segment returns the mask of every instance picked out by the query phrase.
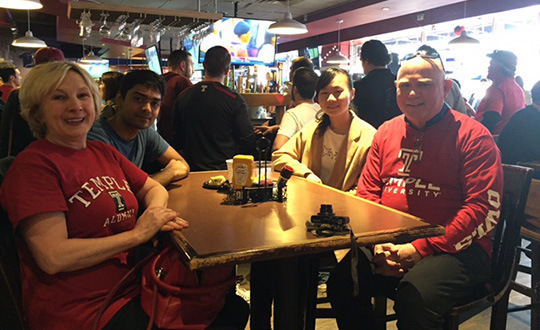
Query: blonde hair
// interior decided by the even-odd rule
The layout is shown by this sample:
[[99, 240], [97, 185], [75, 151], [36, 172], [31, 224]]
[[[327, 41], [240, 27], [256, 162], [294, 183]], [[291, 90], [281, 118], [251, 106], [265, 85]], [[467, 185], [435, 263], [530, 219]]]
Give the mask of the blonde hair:
[[35, 66], [28, 74], [25, 78], [19, 92], [19, 97], [21, 105], [21, 115], [28, 123], [33, 134], [37, 138], [44, 138], [47, 130], [47, 128], [43, 120], [41, 104], [49, 94], [56, 90], [60, 86], [68, 72], [72, 71], [80, 75], [88, 87], [93, 98], [96, 115], [96, 120], [99, 116], [101, 111], [101, 98], [98, 86], [86, 70], [76, 64], [68, 62], [51, 62]]

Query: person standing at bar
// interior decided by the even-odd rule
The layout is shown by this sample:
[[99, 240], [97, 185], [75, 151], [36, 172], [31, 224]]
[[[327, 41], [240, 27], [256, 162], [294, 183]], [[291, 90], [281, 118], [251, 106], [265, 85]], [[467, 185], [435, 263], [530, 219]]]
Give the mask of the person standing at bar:
[[498, 221], [502, 197], [503, 177], [501, 160], [493, 138], [488, 130], [474, 119], [451, 109], [443, 102], [453, 83], [445, 79], [440, 59], [419, 51], [403, 63], [396, 80], [398, 105], [404, 114], [383, 124], [377, 132], [358, 184], [357, 196], [419, 217], [430, 223], [445, 226], [445, 232], [442, 236], [418, 239], [406, 244], [376, 244], [371, 252], [364, 247], [358, 257], [357, 273], [359, 294], [354, 296], [350, 253], [334, 268], [327, 283], [327, 292], [340, 329], [374, 329], [375, 325], [371, 297], [380, 293], [393, 298], [398, 319], [397, 325], [400, 330], [443, 330], [444, 315], [461, 299], [475, 289], [484, 285], [490, 279], [492, 242], [491, 234]]
[[4, 65], [0, 67], [0, 77], [3, 83], [0, 86], [0, 109], [2, 109], [6, 103], [11, 92], [15, 88], [20, 87], [22, 81], [22, 77], [20, 72], [18, 68], [13, 65]]
[[286, 111], [279, 127], [273, 146], [273, 151], [278, 150], [299, 131], [301, 130], [304, 125], [316, 119], [316, 115], [321, 109], [318, 103], [314, 103], [315, 89], [318, 76], [312, 69], [306, 68], [299, 68], [294, 72], [293, 83], [291, 92], [292, 101], [297, 105], [293, 108]]
[[362, 45], [361, 52], [361, 61], [364, 72], [366, 76], [362, 79], [354, 82], [354, 87], [356, 92], [354, 102], [358, 116], [376, 128], [378, 128], [383, 122], [401, 114], [396, 102], [396, 97], [395, 76], [387, 67], [391, 60], [391, 56], [383, 43], [378, 40], [369, 40]]
[[489, 129], [492, 134], [496, 135], [500, 134], [514, 113], [525, 107], [525, 97], [523, 91], [516, 82], [514, 78], [518, 59], [514, 53], [504, 50], [497, 50], [487, 56], [491, 58], [487, 77], [493, 81], [492, 85], [487, 89], [486, 94], [479, 104], [476, 114], [476, 119]]
[[207, 51], [203, 65], [205, 70], [205, 77], [202, 81], [184, 91], [176, 100], [173, 113], [173, 147], [183, 155], [193, 171], [216, 170], [226, 170], [226, 160], [238, 154], [255, 154], [255, 134], [248, 113], [246, 103], [240, 95], [223, 84], [229, 72], [231, 61], [231, 57], [227, 49], [221, 46], [214, 46]]
[[532, 104], [514, 114], [509, 121], [499, 136], [497, 143], [501, 153], [503, 163], [508, 164], [516, 164], [520, 162], [540, 161], [540, 80], [531, 88]]
[[158, 117], [157, 123], [158, 133], [170, 144], [173, 142], [172, 129], [173, 109], [174, 103], [180, 93], [187, 88], [192, 86], [190, 79], [194, 72], [194, 64], [193, 59], [190, 53], [184, 50], [175, 50], [168, 56], [168, 64], [169, 72], [163, 75], [166, 82], [166, 90], [161, 104], [160, 113]]

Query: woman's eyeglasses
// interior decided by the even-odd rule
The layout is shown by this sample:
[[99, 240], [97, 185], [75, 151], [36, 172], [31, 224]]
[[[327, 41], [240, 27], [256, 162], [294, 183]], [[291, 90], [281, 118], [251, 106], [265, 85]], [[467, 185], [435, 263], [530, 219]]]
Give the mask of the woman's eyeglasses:
[[444, 66], [443, 61], [439, 54], [439, 53], [432, 51], [421, 50], [414, 53], [407, 54], [403, 59], [402, 61], [407, 61], [412, 59], [416, 57], [420, 57], [426, 59], [437, 59], [440, 61], [442, 68], [443, 72], [446, 72]]

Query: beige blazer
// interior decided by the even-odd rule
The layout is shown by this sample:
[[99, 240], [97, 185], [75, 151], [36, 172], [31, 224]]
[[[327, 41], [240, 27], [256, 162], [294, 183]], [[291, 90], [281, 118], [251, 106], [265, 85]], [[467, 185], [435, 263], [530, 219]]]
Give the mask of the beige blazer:
[[[348, 134], [348, 138], [344, 140], [333, 168], [329, 180], [326, 184], [342, 191], [348, 191], [352, 189], [357, 185], [360, 174], [363, 167], [376, 130], [370, 125], [359, 118], [351, 111], [353, 117]], [[286, 165], [291, 166], [294, 170], [294, 174], [300, 176], [305, 177], [312, 173], [318, 176], [320, 175], [322, 149], [324, 136], [321, 134], [316, 133], [321, 121], [317, 119], [307, 124], [297, 133], [281, 148], [272, 154], [272, 159], [274, 162], [274, 168], [279, 171]]]

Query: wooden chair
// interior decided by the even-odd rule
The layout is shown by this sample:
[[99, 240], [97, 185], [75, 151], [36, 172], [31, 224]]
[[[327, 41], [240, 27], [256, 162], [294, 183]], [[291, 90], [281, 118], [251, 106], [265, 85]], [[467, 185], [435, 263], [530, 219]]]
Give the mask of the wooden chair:
[[[491, 330], [500, 329], [505, 329], [511, 280], [516, 264], [516, 248], [520, 239], [520, 229], [523, 223], [524, 211], [532, 176], [533, 169], [511, 165], [503, 165], [504, 177], [504, 186], [500, 219], [493, 235], [493, 253], [491, 265], [492, 269], [492, 278], [483, 288], [479, 288], [478, 292], [473, 295], [464, 298], [462, 303], [452, 308], [446, 317], [445, 324], [446, 329], [457, 330], [460, 323], [479, 313], [487, 308], [492, 307], [491, 322]], [[383, 296], [377, 296], [374, 300], [374, 309], [378, 319], [377, 330], [386, 329], [386, 322], [397, 319], [395, 314], [387, 315], [387, 298]], [[328, 312], [317, 308], [313, 314], [314, 316], [331, 317]], [[309, 325], [316, 323], [307, 318], [307, 329], [314, 329]]]
[[463, 303], [452, 308], [447, 317], [446, 321], [447, 329], [457, 330], [461, 321], [466, 320], [489, 307], [492, 307], [490, 330], [505, 329], [506, 323], [511, 280], [516, 266], [517, 250], [520, 240], [520, 232], [524, 217], [524, 212], [532, 177], [533, 170], [525, 167], [510, 165], [503, 165], [504, 175], [504, 186], [500, 219], [493, 235], [492, 276], [490, 281], [485, 286], [481, 295], [473, 295], [465, 298]]
[[521, 249], [531, 258], [531, 266], [526, 266], [519, 263], [516, 271], [530, 274], [531, 278], [531, 285], [529, 286], [519, 283], [514, 280], [511, 283], [511, 289], [512, 289], [531, 298], [531, 304], [527, 305], [510, 308], [509, 312], [521, 311], [531, 309], [531, 329], [540, 329], [540, 179], [533, 179], [532, 182], [525, 210], [525, 221], [521, 229], [521, 237], [530, 243], [529, 247]]

